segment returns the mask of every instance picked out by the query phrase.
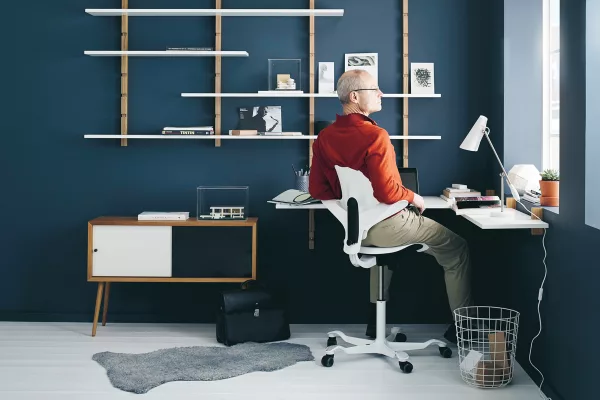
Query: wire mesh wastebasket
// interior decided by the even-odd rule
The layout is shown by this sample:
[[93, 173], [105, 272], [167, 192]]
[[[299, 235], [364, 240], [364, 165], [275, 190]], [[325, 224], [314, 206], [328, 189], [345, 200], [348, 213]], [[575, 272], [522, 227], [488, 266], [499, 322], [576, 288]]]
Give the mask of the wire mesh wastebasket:
[[520, 313], [514, 310], [498, 307], [478, 306], [458, 308], [454, 311], [455, 319], [460, 370], [463, 380], [469, 385], [481, 388], [496, 388], [508, 385], [512, 380], [516, 354], [517, 339]]

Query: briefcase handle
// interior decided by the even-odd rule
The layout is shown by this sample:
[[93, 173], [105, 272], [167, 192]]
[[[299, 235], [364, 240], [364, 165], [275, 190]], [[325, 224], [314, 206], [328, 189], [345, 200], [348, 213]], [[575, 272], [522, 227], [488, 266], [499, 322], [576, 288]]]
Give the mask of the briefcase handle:
[[242, 290], [246, 290], [256, 288], [260, 288], [264, 290], [266, 290], [265, 286], [256, 280], [252, 279], [250, 279], [243, 282], [242, 282], [240, 286]]

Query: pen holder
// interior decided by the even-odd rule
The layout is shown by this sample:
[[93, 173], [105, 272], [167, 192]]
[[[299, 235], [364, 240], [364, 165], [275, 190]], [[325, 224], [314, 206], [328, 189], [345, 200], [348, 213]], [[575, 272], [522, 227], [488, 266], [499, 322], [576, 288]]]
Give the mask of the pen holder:
[[307, 192], [309, 191], [309, 176], [307, 175], [305, 176], [296, 176], [295, 179], [295, 189], [300, 191]]

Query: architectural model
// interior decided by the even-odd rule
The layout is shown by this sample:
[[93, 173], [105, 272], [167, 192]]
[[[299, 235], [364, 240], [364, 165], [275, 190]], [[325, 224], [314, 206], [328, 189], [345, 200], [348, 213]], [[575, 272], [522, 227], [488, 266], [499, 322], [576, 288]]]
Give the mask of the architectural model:
[[244, 207], [240, 206], [231, 206], [227, 207], [221, 206], [213, 206], [209, 208], [211, 211], [209, 215], [200, 215], [200, 218], [207, 219], [223, 219], [227, 218], [232, 219], [244, 219]]

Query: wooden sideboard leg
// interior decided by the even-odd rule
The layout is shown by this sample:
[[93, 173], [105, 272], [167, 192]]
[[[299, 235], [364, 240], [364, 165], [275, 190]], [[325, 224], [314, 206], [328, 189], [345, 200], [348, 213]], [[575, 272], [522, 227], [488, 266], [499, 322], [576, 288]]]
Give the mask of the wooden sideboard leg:
[[111, 283], [107, 281], [105, 286], [104, 293], [103, 312], [102, 321], [102, 326], [105, 326], [106, 324], [108, 308], [109, 300], [110, 287]]
[[256, 280], [257, 257], [257, 226], [256, 224], [252, 226], [252, 280]]
[[104, 287], [104, 282], [99, 282], [98, 285], [97, 295], [95, 309], [94, 317], [93, 321], [92, 336], [96, 336], [97, 325], [102, 298], [103, 291]]

